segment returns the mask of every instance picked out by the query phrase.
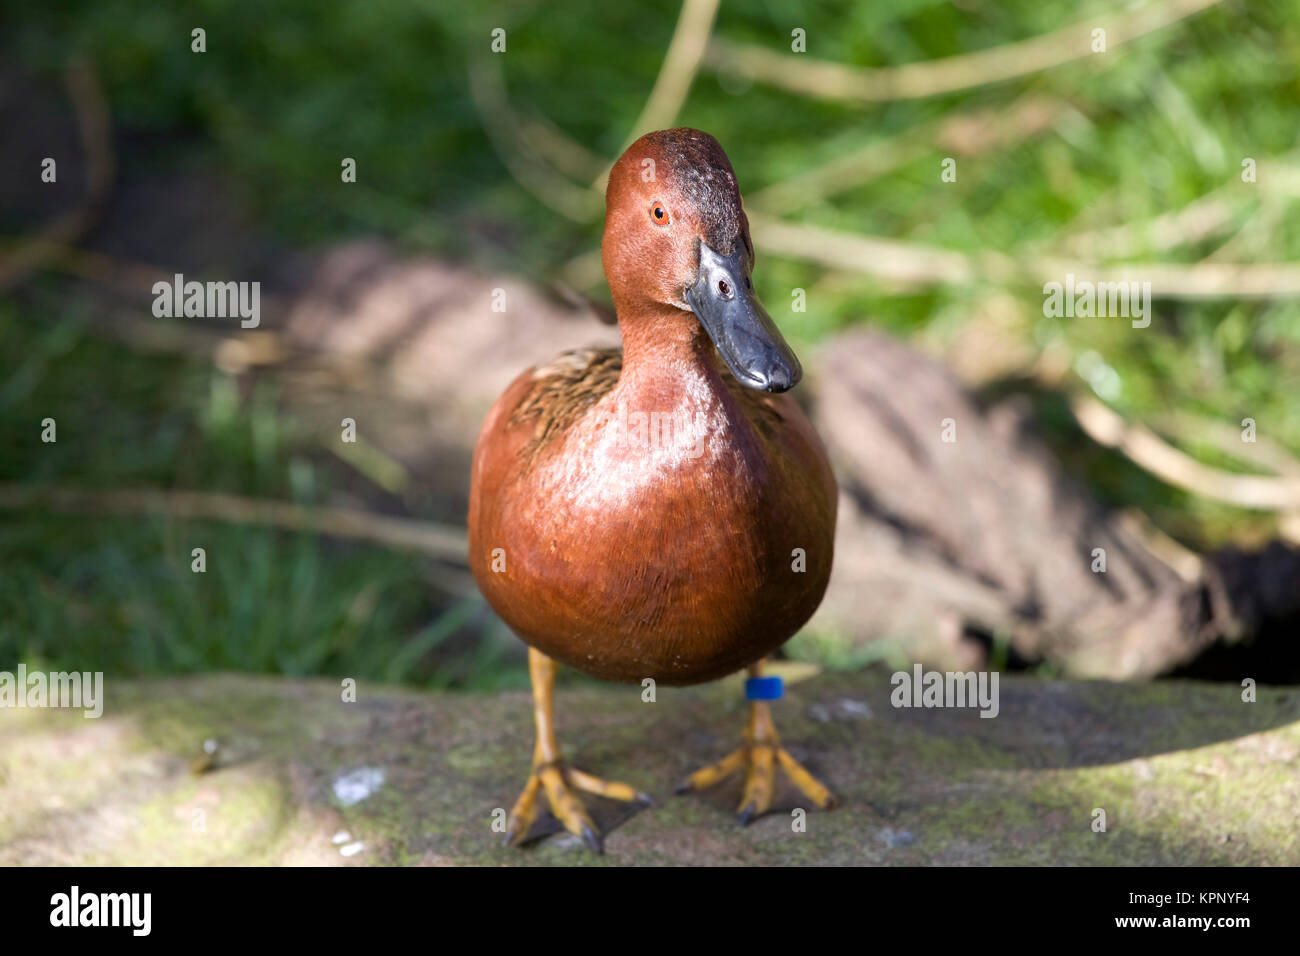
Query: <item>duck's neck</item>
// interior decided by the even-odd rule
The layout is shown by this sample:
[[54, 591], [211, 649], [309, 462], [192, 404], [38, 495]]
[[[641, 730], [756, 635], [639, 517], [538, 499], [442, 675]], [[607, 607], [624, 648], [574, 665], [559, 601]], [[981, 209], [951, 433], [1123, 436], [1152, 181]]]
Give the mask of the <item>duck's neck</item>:
[[623, 395], [667, 408], [677, 405], [684, 399], [701, 404], [719, 400], [726, 394], [713, 345], [694, 314], [666, 305], [642, 306], [632, 315], [619, 310], [619, 323], [623, 341], [623, 369], [618, 386]]
[[648, 474], [647, 465], [682, 469], [698, 463], [713, 467], [723, 460], [743, 468], [746, 475], [762, 470], [763, 452], [753, 426], [725, 381], [714, 346], [694, 314], [670, 307], [630, 315], [620, 308], [619, 315], [624, 345], [623, 368], [616, 386], [603, 402], [606, 411], [614, 414], [620, 427], [614, 431], [621, 461], [632, 469], [632, 474]]

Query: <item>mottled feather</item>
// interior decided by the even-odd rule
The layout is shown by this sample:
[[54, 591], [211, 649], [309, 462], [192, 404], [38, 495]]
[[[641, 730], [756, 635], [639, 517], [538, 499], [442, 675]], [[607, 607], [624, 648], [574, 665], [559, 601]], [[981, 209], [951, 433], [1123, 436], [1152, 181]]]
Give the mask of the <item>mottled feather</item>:
[[[534, 434], [520, 452], [526, 458], [532, 459], [553, 440], [563, 434], [616, 385], [622, 369], [623, 357], [621, 348], [586, 348], [564, 351], [549, 363], [534, 369], [532, 387], [525, 393], [511, 415], [509, 423], [512, 427], [531, 421], [535, 422]], [[746, 417], [766, 436], [771, 437], [784, 418], [765, 393], [742, 386], [726, 366], [720, 366], [723, 381], [732, 395], [746, 411]]]

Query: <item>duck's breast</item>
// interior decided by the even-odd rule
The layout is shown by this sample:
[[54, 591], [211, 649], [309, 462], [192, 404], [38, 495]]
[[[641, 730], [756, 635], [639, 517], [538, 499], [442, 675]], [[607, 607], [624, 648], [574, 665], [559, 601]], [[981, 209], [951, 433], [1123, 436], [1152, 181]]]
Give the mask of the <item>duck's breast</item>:
[[726, 388], [676, 387], [653, 390], [614, 388], [541, 449], [532, 445], [532, 431], [514, 435], [505, 414], [490, 418], [476, 455], [470, 519], [471, 565], [486, 598], [522, 639], [558, 660], [605, 679], [638, 682], [647, 677], [668, 683], [691, 683], [720, 677], [760, 658], [788, 639], [817, 608], [829, 576], [835, 517], [835, 486], [820, 443], [799, 407], [787, 396], [749, 396]]

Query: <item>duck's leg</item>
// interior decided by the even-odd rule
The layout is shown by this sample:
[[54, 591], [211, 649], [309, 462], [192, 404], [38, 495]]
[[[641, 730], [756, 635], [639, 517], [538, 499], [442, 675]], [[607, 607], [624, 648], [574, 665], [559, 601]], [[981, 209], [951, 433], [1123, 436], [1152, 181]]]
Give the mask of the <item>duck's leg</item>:
[[[775, 769], [778, 764], [800, 791], [820, 809], [831, 809], [837, 803], [831, 793], [781, 746], [771, 716], [768, 700], [751, 700], [750, 714], [741, 747], [720, 760], [693, 773], [677, 789], [677, 794], [707, 788], [744, 769], [745, 780], [738, 818], [743, 826], [770, 809], [775, 787]], [[749, 667], [750, 678], [762, 677], [762, 661]]]
[[532, 772], [508, 819], [504, 843], [508, 845], [524, 840], [537, 816], [542, 793], [554, 816], [572, 833], [581, 837], [591, 850], [603, 853], [602, 837], [580, 800], [572, 792], [573, 788], [621, 801], [651, 804], [650, 798], [627, 784], [607, 781], [567, 766], [561, 757], [554, 732], [553, 706], [556, 665], [554, 661], [537, 650], [529, 648], [529, 665], [533, 690], [536, 739]]

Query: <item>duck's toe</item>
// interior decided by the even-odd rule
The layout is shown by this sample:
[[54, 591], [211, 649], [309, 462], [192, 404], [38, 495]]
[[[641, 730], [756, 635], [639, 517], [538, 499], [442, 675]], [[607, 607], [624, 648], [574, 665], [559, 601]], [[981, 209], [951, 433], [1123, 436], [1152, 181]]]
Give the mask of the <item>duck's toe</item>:
[[827, 788], [783, 748], [766, 714], [758, 721], [752, 720], [743, 745], [719, 761], [695, 771], [675, 789], [678, 794], [707, 789], [741, 771], [744, 775], [743, 792], [738, 811], [738, 820], [744, 827], [771, 809], [776, 787], [776, 768], [780, 767], [799, 791], [819, 809], [830, 809], [836, 806], [836, 800]]
[[521, 844], [527, 840], [544, 799], [552, 814], [567, 831], [580, 838], [589, 849], [596, 853], [603, 853], [603, 835], [574, 791], [584, 791], [618, 801], [646, 806], [653, 805], [648, 795], [627, 784], [603, 779], [557, 762], [536, 766], [508, 818], [503, 844], [508, 845]]

